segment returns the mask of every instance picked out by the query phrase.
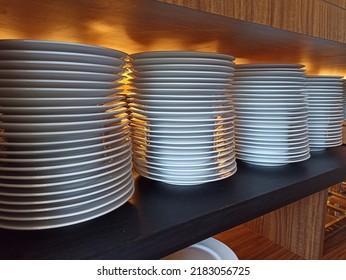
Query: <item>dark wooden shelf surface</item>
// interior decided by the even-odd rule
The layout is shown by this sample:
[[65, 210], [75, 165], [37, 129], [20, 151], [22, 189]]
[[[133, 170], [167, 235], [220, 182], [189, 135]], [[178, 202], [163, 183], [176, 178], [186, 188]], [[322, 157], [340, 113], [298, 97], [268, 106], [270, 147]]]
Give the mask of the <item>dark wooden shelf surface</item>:
[[0, 259], [157, 259], [199, 241], [274, 210], [333, 185], [346, 179], [346, 147], [327, 148], [324, 152], [314, 152], [309, 160], [280, 167], [259, 167], [238, 162], [238, 170], [236, 174], [229, 178], [220, 181], [197, 186], [182, 187], [169, 185], [153, 181], [140, 177], [136, 179], [136, 193], [130, 201], [118, 209], [106, 215], [90, 221], [75, 225], [62, 228], [37, 231], [28, 231], [0, 230]]

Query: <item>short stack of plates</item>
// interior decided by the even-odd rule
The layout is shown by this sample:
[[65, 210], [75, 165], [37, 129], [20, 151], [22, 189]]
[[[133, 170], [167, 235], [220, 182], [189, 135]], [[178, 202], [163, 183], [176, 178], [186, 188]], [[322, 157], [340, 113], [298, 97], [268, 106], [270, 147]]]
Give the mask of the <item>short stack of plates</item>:
[[132, 55], [134, 72], [134, 77], [132, 85], [134, 89], [130, 101], [134, 163], [136, 171], [142, 176], [175, 185], [192, 185], [219, 180], [231, 176], [236, 170], [233, 139], [234, 135], [234, 111], [230, 100], [229, 89], [234, 65], [232, 56], [214, 53], [194, 52], [161, 52], [140, 53]]
[[129, 138], [129, 123], [126, 105], [117, 89], [125, 54], [118, 51], [94, 46], [50, 41], [2, 40], [0, 44], [0, 227], [10, 229], [29, 230], [59, 227], [86, 221], [111, 211], [128, 201], [134, 190], [133, 185], [131, 155], [131, 142]]
[[265, 166], [278, 166], [306, 160], [310, 157], [307, 128], [307, 102], [304, 94], [305, 82], [305, 72], [302, 65], [292, 64], [244, 64], [242, 65], [237, 65], [233, 83], [233, 97], [236, 117], [235, 124], [235, 135], [236, 153], [238, 158], [248, 163]]
[[342, 77], [338, 76], [307, 76], [307, 80], [306, 93], [308, 101], [308, 120], [309, 142], [311, 150], [316, 151], [323, 150], [328, 147], [338, 146], [342, 144], [342, 125], [344, 117], [343, 108], [343, 86]]

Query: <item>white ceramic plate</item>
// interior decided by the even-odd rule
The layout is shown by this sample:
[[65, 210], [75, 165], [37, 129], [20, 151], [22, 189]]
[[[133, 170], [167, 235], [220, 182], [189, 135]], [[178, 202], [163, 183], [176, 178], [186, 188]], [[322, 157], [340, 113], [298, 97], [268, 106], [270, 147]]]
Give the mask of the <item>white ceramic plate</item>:
[[213, 238], [209, 238], [196, 244], [192, 245], [185, 249], [181, 250], [163, 258], [163, 260], [238, 260], [238, 259], [234, 252], [228, 247], [223, 243]]
[[6, 40], [0, 40], [0, 50], [28, 50], [51, 51], [70, 52], [81, 53], [102, 55], [107, 56], [114, 57], [118, 57], [122, 58], [126, 56], [126, 53], [112, 49], [99, 46], [84, 44], [68, 42], [53, 41], [47, 40], [27, 40], [10, 39]]
[[[0, 75], [1, 79], [13, 79], [36, 80], [34, 79], [56, 81], [63, 80], [70, 81], [68, 80], [87, 81], [95, 81], [112, 82], [119, 81], [122, 77], [118, 75], [112, 74], [93, 72], [64, 71], [60, 70], [61, 71], [49, 70], [24, 70], [0, 69]], [[114, 67], [114, 73], [119, 73], [123, 71], [123, 69]]]
[[114, 66], [99, 64], [87, 63], [69, 62], [59, 61], [21, 60], [0, 60], [0, 69], [4, 69], [31, 70], [42, 70], [65, 71], [82, 71], [104, 73], [111, 74], [123, 72], [125, 70], [121, 68], [125, 63], [125, 61], [121, 59], [113, 58]]
[[59, 141], [68, 140], [77, 140], [83, 138], [89, 138], [104, 135], [104, 133], [111, 133], [126, 129], [127, 122], [123, 122], [122, 124], [115, 126], [111, 126], [103, 128], [91, 129], [82, 130], [74, 131], [66, 131], [44, 132], [24, 132], [20, 133], [10, 132], [1, 132], [0, 135], [1, 136], [9, 139], [28, 140], [40, 142], [45, 141], [54, 141], [61, 140]]
[[2, 87], [25, 88], [75, 88], [84, 89], [82, 88], [94, 89], [112, 89], [120, 85], [114, 82], [101, 81], [97, 81], [81, 80], [82, 81], [74, 80], [60, 80], [28, 79], [0, 79], [0, 83]]
[[233, 67], [234, 69], [235, 63], [230, 60], [232, 59], [220, 59], [210, 58], [182, 57], [156, 57], [154, 58], [134, 58], [131, 62], [131, 63], [134, 67], [142, 65], [164, 64], [196, 64], [215, 65], [219, 65]]
[[108, 119], [91, 121], [79, 122], [63, 122], [41, 123], [14, 123], [0, 122], [0, 128], [5, 130], [7, 132], [45, 132], [66, 131], [72, 131], [72, 130], [76, 131], [80, 130], [93, 129], [105, 127], [114, 124], [119, 124], [119, 122], [127, 118], [127, 114], [123, 114], [122, 118], [112, 118]]
[[131, 85], [138, 89], [150, 89], [154, 88], [161, 89], [228, 89], [232, 86], [230, 82], [221, 83], [213, 82], [208, 83], [206, 82], [193, 83], [187, 82], [138, 82], [134, 81]]
[[102, 120], [108, 118], [116, 117], [117, 118], [122, 117], [127, 110], [126, 108], [120, 108], [110, 112], [106, 112], [87, 114], [72, 114], [50, 115], [52, 114], [46, 115], [42, 114], [34, 115], [14, 115], [4, 114], [0, 115], [0, 122], [23, 123], [42, 123], [65, 122], [76, 122], [93, 121]]
[[144, 52], [132, 54], [131, 57], [133, 60], [151, 58], [185, 58], [183, 57], [190, 58], [200, 58], [219, 59], [232, 61], [235, 59], [234, 57], [229, 55], [210, 52], [205, 52], [185, 51], [155, 51], [151, 52]]
[[96, 89], [84, 88], [86, 89], [80, 88], [41, 88], [20, 88], [6, 87], [8, 88], [0, 87], [0, 97], [3, 98], [64, 98], [72, 98], [104, 97], [116, 94], [121, 92], [120, 90], [112, 89]]
[[232, 79], [228, 78], [224, 78], [206, 77], [146, 77], [142, 78], [134, 78], [133, 81], [137, 83], [168, 83], [172, 82], [193, 83], [230, 83]]
[[233, 67], [224, 66], [220, 65], [202, 64], [154, 64], [150, 65], [139, 65], [134, 67], [134, 71], [140, 72], [145, 71], [163, 71], [172, 70], [191, 71], [201, 71], [216, 72], [231, 73], [235, 70], [234, 69]]
[[132, 75], [139, 78], [186, 78], [184, 77], [191, 78], [195, 78], [200, 79], [205, 78], [209, 79], [216, 78], [225, 79], [229, 79], [234, 75], [231, 73], [227, 73], [215, 71], [204, 71], [204, 69], [199, 69], [198, 71], [188, 70], [161, 70], [133, 72]]
[[10, 221], [0, 220], [0, 227], [8, 229], [21, 230], [37, 230], [54, 228], [71, 225], [79, 223], [90, 220], [110, 212], [118, 208], [124, 204], [130, 199], [134, 192], [134, 188], [130, 188], [127, 192], [113, 200], [108, 203], [106, 203], [97, 208], [92, 209], [88, 212], [69, 217], [56, 219], [33, 221]]

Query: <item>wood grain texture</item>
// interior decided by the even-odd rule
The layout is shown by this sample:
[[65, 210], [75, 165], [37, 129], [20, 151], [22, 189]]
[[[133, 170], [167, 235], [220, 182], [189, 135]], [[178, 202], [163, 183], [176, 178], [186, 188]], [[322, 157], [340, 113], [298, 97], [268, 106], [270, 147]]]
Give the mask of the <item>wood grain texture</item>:
[[343, 228], [341, 231], [336, 234], [325, 240], [324, 245], [324, 254], [322, 258], [327, 260], [329, 259], [333, 259], [346, 260], [346, 228]]
[[224, 243], [232, 249], [240, 260], [299, 260], [304, 258], [279, 245], [260, 235], [246, 226], [239, 226], [219, 234], [213, 237]]
[[[306, 65], [308, 74], [328, 74], [346, 76], [346, 51], [345, 44], [311, 37], [231, 18], [168, 4], [154, 0], [129, 0], [125, 1], [93, 0], [62, 0], [58, 1], [52, 0], [39, 1], [33, 0], [0, 0], [0, 39], [32, 39], [57, 40], [99, 45], [121, 50], [131, 54], [136, 52], [162, 50], [186, 50], [218, 52], [237, 56], [237, 63], [301, 63]], [[263, 13], [266, 6], [258, 6], [258, 15]], [[248, 1], [243, 2], [237, 5], [245, 5]]]
[[307, 259], [319, 259], [323, 256], [324, 236], [324, 231], [326, 207], [327, 195], [327, 189], [303, 199], [302, 199], [287, 206], [272, 212], [247, 223], [245, 225], [272, 241]]
[[341, 42], [346, 43], [346, 32], [345, 34], [346, 19], [345, 0], [331, 0], [327, 1], [317, 0], [212, 0], [158, 0], [160, 1], [199, 10], [224, 16], [243, 20], [266, 25], [273, 27], [308, 35]]

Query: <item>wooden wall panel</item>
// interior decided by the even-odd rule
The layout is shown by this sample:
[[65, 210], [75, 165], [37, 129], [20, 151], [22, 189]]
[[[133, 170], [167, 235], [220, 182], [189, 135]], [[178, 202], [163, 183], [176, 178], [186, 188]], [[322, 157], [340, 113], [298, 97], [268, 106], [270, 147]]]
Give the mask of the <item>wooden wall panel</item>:
[[177, 5], [199, 10], [224, 16], [266, 25], [277, 28], [340, 42], [346, 42], [346, 33], [345, 29], [346, 23], [346, 4], [344, 0], [329, 0], [329, 2], [321, 0], [157, 0], [163, 2]]
[[277, 210], [260, 217], [245, 224], [245, 225], [259, 233], [261, 235], [278, 244], [307, 259], [319, 259], [323, 256], [324, 235], [325, 215], [327, 199], [327, 189]]

